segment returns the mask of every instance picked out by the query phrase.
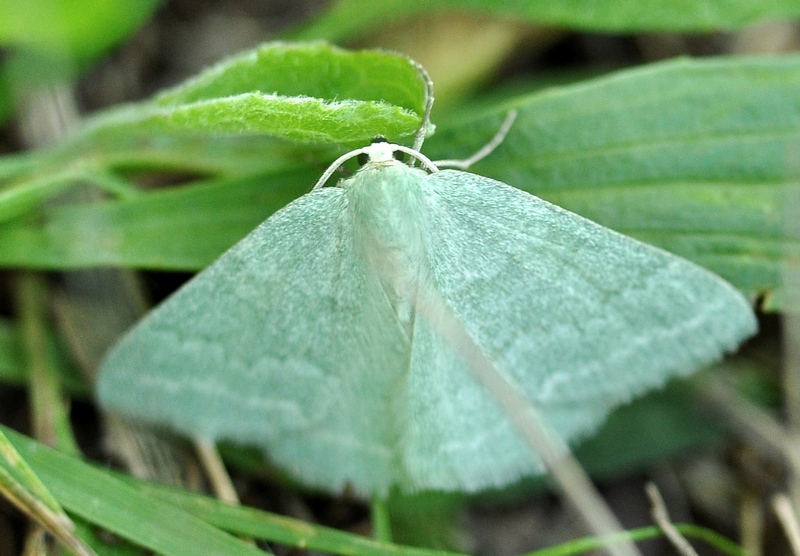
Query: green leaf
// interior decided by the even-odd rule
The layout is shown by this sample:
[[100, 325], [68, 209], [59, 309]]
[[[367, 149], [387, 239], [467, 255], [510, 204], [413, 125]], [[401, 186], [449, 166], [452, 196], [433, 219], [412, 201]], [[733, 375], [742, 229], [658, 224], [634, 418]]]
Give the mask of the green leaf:
[[[231, 58], [153, 100], [112, 109], [91, 118], [79, 132], [52, 150], [38, 152], [22, 160], [0, 161], [0, 178], [7, 180], [0, 189], [0, 222], [24, 214], [80, 180], [108, 189], [110, 169], [150, 168], [162, 171], [174, 169], [191, 172], [235, 175], [306, 166], [310, 161], [328, 159], [335, 151], [331, 145], [363, 146], [380, 133], [398, 141], [417, 133], [427, 94], [417, 66], [405, 56], [375, 51], [349, 52], [321, 43], [297, 44], [273, 43]], [[306, 143], [302, 150], [297, 143]]]
[[745, 25], [767, 20], [795, 19], [800, 13], [800, 5], [792, 0], [674, 0], [667, 2], [660, 0], [567, 0], [556, 2], [521, 2], [513, 0], [389, 0], [377, 3], [366, 0], [338, 0], [326, 14], [295, 34], [294, 39], [321, 38], [339, 40], [377, 29], [387, 21], [395, 21], [405, 18], [423, 18], [431, 12], [448, 10], [471, 11], [501, 17], [529, 21], [533, 23], [608, 32], [665, 31], [708, 31], [739, 28]]
[[207, 265], [276, 210], [310, 189], [321, 170], [304, 170], [232, 180], [214, 180], [203, 184], [160, 191], [124, 200], [87, 204], [48, 206], [41, 215], [29, 220], [11, 222], [0, 226], [0, 265], [46, 268], [76, 268], [94, 266], [128, 266], [176, 270], [196, 270]]
[[418, 69], [404, 56], [378, 51], [347, 51], [322, 42], [302, 43], [266, 43], [256, 49], [233, 56], [180, 85], [156, 96], [154, 102], [164, 107], [236, 95], [243, 92], [259, 91], [290, 97], [314, 97], [324, 99], [348, 99], [381, 102], [397, 106], [422, 115], [426, 101], [424, 89], [420, 86]]
[[[775, 58], [741, 58], [674, 61], [621, 72], [579, 84], [545, 90], [442, 123], [424, 149], [431, 158], [461, 158], [482, 146], [496, 131], [508, 108], [515, 107], [520, 114], [504, 144], [472, 170], [517, 186], [617, 230], [671, 250], [717, 272], [751, 296], [771, 292], [773, 302], [780, 298], [779, 261], [786, 253], [798, 253], [798, 236], [786, 236], [783, 200], [799, 180], [790, 156], [800, 141], [800, 98], [796, 84], [800, 81], [800, 56]], [[280, 173], [144, 195], [137, 199], [91, 205], [50, 207], [39, 219], [19, 219], [0, 228], [0, 265], [70, 268], [102, 264], [188, 270], [202, 268], [280, 206], [310, 189], [323, 167], [310, 170]]]
[[323, 43], [270, 43], [224, 61], [183, 84], [158, 96], [152, 101], [113, 109], [90, 120], [78, 139], [81, 144], [88, 143], [103, 150], [103, 141], [126, 137], [131, 134], [263, 134], [286, 140], [309, 143], [364, 144], [380, 133], [397, 140], [412, 136], [419, 127], [425, 104], [425, 90], [417, 68], [408, 58], [396, 54], [374, 51], [348, 52]]
[[173, 135], [177, 133], [210, 134], [264, 134], [296, 142], [359, 144], [376, 135], [376, 130], [384, 130], [389, 136], [399, 138], [413, 135], [421, 121], [419, 115], [383, 102], [348, 100], [336, 101], [307, 97], [289, 97], [258, 92], [249, 92], [230, 96], [165, 107], [154, 105], [141, 105], [119, 109], [91, 121], [85, 132], [89, 138], [98, 141], [110, 136], [134, 133]]

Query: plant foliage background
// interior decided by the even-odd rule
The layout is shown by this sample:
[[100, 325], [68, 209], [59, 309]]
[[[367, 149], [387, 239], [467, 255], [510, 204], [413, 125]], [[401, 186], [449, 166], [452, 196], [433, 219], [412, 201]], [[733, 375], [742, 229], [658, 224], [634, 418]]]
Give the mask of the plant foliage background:
[[[794, 265], [798, 255], [797, 194], [800, 141], [799, 5], [794, 1], [674, 0], [567, 2], [341, 0], [324, 6], [301, 2], [208, 2], [0, 0], [0, 292], [0, 418], [5, 449], [0, 456], [0, 492], [53, 515], [74, 519], [78, 537], [98, 553], [197, 554], [198, 545], [215, 554], [251, 553], [256, 549], [230, 534], [342, 554], [415, 553], [413, 549], [384, 545], [320, 525], [362, 528], [365, 509], [353, 500], [315, 497], [281, 478], [246, 451], [230, 447], [223, 451], [248, 506], [294, 515], [298, 520], [221, 504], [185, 491], [195, 465], [184, 444], [98, 416], [91, 405], [93, 372], [104, 350], [154, 302], [168, 294], [188, 274], [204, 267], [278, 208], [309, 190], [329, 161], [379, 134], [409, 145], [424, 112], [424, 89], [405, 52], [430, 70], [436, 87], [435, 131], [423, 149], [433, 159], [465, 157], [487, 142], [512, 107], [520, 114], [504, 144], [471, 171], [502, 180], [611, 227], [695, 261], [728, 279], [764, 311], [762, 336], [697, 384], [678, 384], [619, 410], [598, 436], [577, 448], [583, 462], [599, 479], [628, 527], [648, 525], [641, 481], [656, 478], [682, 520], [695, 520], [774, 555], [786, 549], [769, 520], [768, 494], [792, 488], [794, 474], [782, 444], [797, 424], [796, 381], [791, 364], [780, 374], [779, 314], [798, 309]], [[396, 541], [432, 548], [479, 549], [488, 554], [519, 553], [577, 537], [567, 512], [528, 483], [474, 500], [430, 495], [390, 501]], [[0, 555], [19, 553], [29, 540], [19, 511], [0, 502]], [[775, 428], [755, 431], [760, 443], [731, 444], [723, 430], [743, 433], [736, 420], [752, 409]], [[171, 491], [91, 467], [79, 455], [107, 464], [113, 456], [146, 477], [182, 487]], [[790, 319], [784, 331], [786, 360], [792, 361], [794, 328]], [[698, 395], [708, 411], [729, 395], [722, 414], [698, 410]], [[763, 528], [748, 533], [740, 527], [760, 515]], [[463, 505], [471, 505], [470, 528], [458, 519]], [[11, 429], [61, 450], [54, 453]], [[126, 540], [109, 542], [98, 526]], [[775, 461], [787, 465], [787, 473], [772, 472]], [[771, 420], [777, 406], [786, 422]], [[663, 546], [642, 545], [656, 555]]]

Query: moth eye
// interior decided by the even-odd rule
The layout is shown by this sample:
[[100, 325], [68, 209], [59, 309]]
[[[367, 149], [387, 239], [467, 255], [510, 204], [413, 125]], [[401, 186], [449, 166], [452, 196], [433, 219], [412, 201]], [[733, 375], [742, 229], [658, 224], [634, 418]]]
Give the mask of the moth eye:
[[401, 162], [405, 162], [407, 158], [406, 153], [399, 151], [394, 151], [393, 154], [393, 158]]

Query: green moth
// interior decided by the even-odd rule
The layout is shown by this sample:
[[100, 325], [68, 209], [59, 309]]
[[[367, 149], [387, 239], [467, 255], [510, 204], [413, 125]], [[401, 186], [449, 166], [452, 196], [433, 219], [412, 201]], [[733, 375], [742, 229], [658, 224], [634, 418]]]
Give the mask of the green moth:
[[[757, 329], [748, 300], [722, 279], [688, 261], [615, 232], [496, 180], [457, 170], [440, 170], [418, 152], [394, 144], [376, 143], [350, 154], [366, 154], [370, 160], [354, 175], [333, 187], [319, 187], [277, 212], [155, 310], [124, 338], [103, 363], [98, 392], [104, 406], [140, 420], [164, 424], [196, 437], [230, 440], [262, 448], [271, 460], [305, 483], [334, 492], [348, 485], [364, 495], [384, 495], [394, 486], [406, 491], [428, 489], [473, 491], [504, 484], [544, 470], [505, 412], [470, 370], [469, 354], [449, 340], [440, 315], [453, 315], [483, 355], [540, 413], [551, 431], [571, 442], [596, 430], [612, 408], [676, 376], [683, 376], [721, 357]], [[392, 158], [396, 151], [410, 152], [425, 168], [413, 168]]]

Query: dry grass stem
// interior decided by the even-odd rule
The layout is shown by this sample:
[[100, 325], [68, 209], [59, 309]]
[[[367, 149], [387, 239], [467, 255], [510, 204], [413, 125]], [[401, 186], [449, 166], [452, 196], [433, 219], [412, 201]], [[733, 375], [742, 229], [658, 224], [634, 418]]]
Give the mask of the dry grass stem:
[[789, 497], [784, 494], [776, 494], [771, 501], [773, 510], [782, 526], [789, 543], [794, 556], [800, 556], [800, 524], [798, 524], [798, 517]]
[[234, 505], [240, 505], [240, 500], [232, 481], [213, 442], [205, 439], [196, 438], [194, 442], [195, 448], [201, 464], [210, 482], [215, 495], [219, 499], [224, 502]]
[[686, 539], [680, 533], [675, 527], [671, 521], [664, 501], [657, 487], [654, 483], [650, 482], [645, 485], [645, 489], [651, 503], [651, 514], [655, 523], [663, 532], [666, 537], [678, 552], [683, 556], [699, 556], [698, 554]]

